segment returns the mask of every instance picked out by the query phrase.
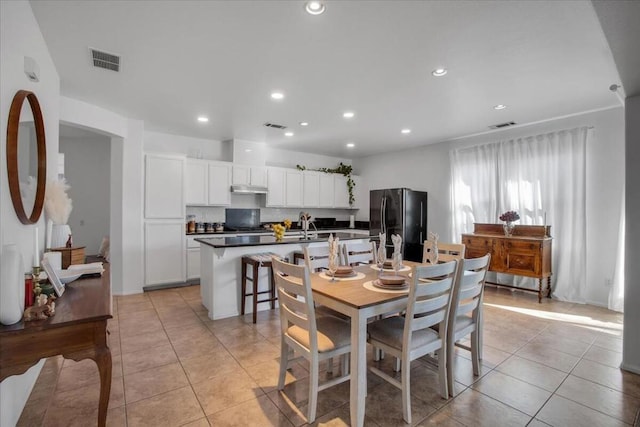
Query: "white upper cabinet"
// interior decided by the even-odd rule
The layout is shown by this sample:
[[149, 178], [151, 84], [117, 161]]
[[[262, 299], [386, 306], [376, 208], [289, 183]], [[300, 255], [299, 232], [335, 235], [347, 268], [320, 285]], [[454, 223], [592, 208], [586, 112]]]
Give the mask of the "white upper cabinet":
[[267, 187], [267, 168], [262, 166], [235, 165], [234, 163], [233, 167], [232, 184], [237, 185], [249, 185]]
[[313, 171], [303, 171], [303, 203], [304, 207], [320, 207], [320, 173]]
[[335, 208], [349, 208], [349, 195], [347, 185], [347, 177], [343, 175], [334, 174], [334, 205]]
[[186, 184], [185, 193], [186, 205], [206, 205], [208, 202], [208, 188], [207, 184], [208, 176], [208, 165], [206, 161], [188, 159], [186, 163], [186, 172], [185, 176]]
[[147, 154], [145, 160], [145, 218], [160, 218], [164, 219], [173, 218], [178, 218], [183, 219], [185, 210], [184, 189], [184, 178], [185, 160], [183, 157]]
[[285, 178], [285, 205], [288, 207], [303, 207], [303, 175], [302, 171], [296, 170], [287, 170]]
[[266, 187], [267, 185], [267, 168], [263, 166], [252, 166], [250, 169], [250, 184], [255, 186], [259, 186]]
[[319, 207], [324, 208], [330, 208], [334, 207], [334, 190], [335, 186], [334, 179], [334, 174], [321, 173], [319, 179], [319, 184], [320, 188], [319, 195]]
[[267, 184], [268, 192], [266, 200], [266, 206], [271, 207], [280, 207], [285, 206], [285, 170], [278, 168], [268, 168], [267, 173]]
[[237, 165], [233, 164], [232, 180], [232, 184], [237, 185], [249, 185], [251, 180], [250, 179], [251, 166], [241, 165]]
[[231, 201], [230, 193], [231, 177], [231, 165], [224, 163], [208, 163], [208, 205], [230, 205]]

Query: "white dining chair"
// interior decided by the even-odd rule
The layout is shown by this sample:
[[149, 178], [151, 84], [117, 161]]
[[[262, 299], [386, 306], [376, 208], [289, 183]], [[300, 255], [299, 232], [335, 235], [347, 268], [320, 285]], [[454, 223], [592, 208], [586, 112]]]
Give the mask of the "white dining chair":
[[[454, 375], [455, 345], [471, 352], [473, 371], [474, 376], [479, 376], [480, 362], [482, 358], [482, 305], [484, 286], [486, 275], [490, 262], [491, 254], [478, 258], [461, 260], [456, 280], [452, 294], [452, 301], [449, 316], [447, 335], [447, 378], [449, 394], [454, 397]], [[471, 334], [471, 341], [470, 346], [465, 346], [457, 341]]]
[[376, 253], [376, 247], [375, 242], [368, 241], [370, 242], [365, 242], [355, 243], [347, 242], [343, 244], [341, 249], [344, 265], [350, 265], [354, 266], [358, 265], [375, 263]]
[[[325, 389], [349, 380], [348, 363], [348, 355], [351, 350], [350, 324], [332, 316], [317, 316], [315, 311], [308, 267], [286, 263], [273, 256], [272, 263], [279, 302], [281, 329], [281, 352], [278, 390], [283, 390], [288, 363], [294, 360], [289, 358], [293, 350], [309, 361], [310, 365], [310, 381], [307, 420], [308, 424], [314, 422], [316, 415], [318, 393]], [[342, 361], [342, 368], [341, 375], [319, 385], [319, 362], [341, 355]]]
[[[464, 258], [465, 252], [465, 245], [463, 244], [445, 243], [439, 242], [437, 243], [438, 255], [438, 260], [441, 262], [447, 262], [453, 260], [459, 260]], [[430, 258], [429, 256], [430, 252], [434, 250], [434, 242], [429, 240], [424, 242], [423, 248], [423, 256], [422, 263], [429, 263]]]
[[[395, 316], [373, 322], [368, 327], [368, 343], [401, 360], [402, 367], [400, 381], [375, 367], [370, 367], [370, 371], [402, 390], [403, 420], [411, 424], [410, 362], [432, 352], [437, 353], [441, 397], [448, 399], [446, 340], [452, 289], [456, 276], [458, 261], [454, 260], [442, 264], [413, 267], [405, 317]], [[438, 332], [432, 329], [432, 325], [438, 325]]]
[[329, 247], [328, 243], [317, 246], [311, 247], [307, 246], [303, 248], [305, 264], [308, 266], [310, 272], [314, 272], [328, 268], [329, 258]]

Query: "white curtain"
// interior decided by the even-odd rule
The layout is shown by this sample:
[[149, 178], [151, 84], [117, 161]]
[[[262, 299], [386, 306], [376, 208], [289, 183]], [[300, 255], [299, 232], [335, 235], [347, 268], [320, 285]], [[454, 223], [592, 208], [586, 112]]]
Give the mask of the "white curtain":
[[619, 224], [618, 237], [615, 268], [613, 276], [613, 281], [608, 300], [608, 308], [620, 312], [624, 312], [624, 271], [625, 249], [625, 189], [623, 188], [621, 199], [621, 206]]
[[[585, 302], [586, 270], [586, 185], [585, 181], [586, 145], [593, 134], [593, 130], [585, 127], [499, 142], [481, 146], [456, 150], [451, 153], [452, 169], [452, 201], [454, 216], [454, 237], [457, 242], [461, 233], [473, 231], [473, 222], [497, 223], [499, 214], [508, 210], [517, 210], [521, 218], [518, 224], [541, 225], [545, 222], [550, 225], [553, 238], [552, 266], [553, 270], [552, 283], [555, 298], [577, 302]], [[503, 283], [513, 283], [519, 286], [537, 287], [537, 280], [500, 275], [499, 281]]]

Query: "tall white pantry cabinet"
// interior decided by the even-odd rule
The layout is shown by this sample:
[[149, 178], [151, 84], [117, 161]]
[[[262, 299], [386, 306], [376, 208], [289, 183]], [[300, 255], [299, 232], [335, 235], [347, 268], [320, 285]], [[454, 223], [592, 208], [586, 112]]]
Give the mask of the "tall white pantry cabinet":
[[185, 265], [185, 180], [185, 157], [155, 154], [147, 154], [145, 158], [145, 199], [144, 212], [145, 286], [169, 283], [183, 282], [186, 276]]

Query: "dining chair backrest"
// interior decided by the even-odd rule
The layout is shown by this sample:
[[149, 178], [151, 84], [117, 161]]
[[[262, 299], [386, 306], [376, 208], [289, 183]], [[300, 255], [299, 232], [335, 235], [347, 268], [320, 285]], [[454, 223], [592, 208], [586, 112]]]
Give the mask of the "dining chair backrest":
[[306, 265], [295, 265], [282, 261], [276, 257], [272, 257], [272, 265], [279, 305], [281, 326], [283, 335], [288, 330], [290, 326], [295, 325], [309, 332], [309, 343], [311, 343], [311, 351], [317, 351], [317, 329], [314, 304], [311, 287], [309, 270]]
[[375, 242], [367, 242], [353, 243], [347, 242], [342, 245], [342, 251], [343, 261], [345, 265], [351, 265], [370, 264], [375, 262], [376, 247]]
[[329, 258], [329, 247], [328, 243], [319, 246], [307, 247], [303, 247], [304, 257], [305, 263], [309, 269], [310, 272], [315, 272], [319, 270], [328, 268]]
[[451, 294], [457, 273], [458, 261], [454, 260], [442, 264], [417, 266], [413, 268], [404, 327], [403, 348], [411, 350], [410, 360], [415, 359], [422, 350], [418, 347], [411, 345], [412, 334], [418, 331], [429, 328], [435, 325], [439, 325], [439, 335], [443, 341], [446, 336], [446, 330], [451, 302]]
[[[447, 243], [437, 242], [438, 256], [438, 262], [447, 262], [453, 260], [459, 260], [464, 258], [465, 252], [465, 244], [460, 244]], [[429, 240], [424, 242], [423, 259], [422, 263], [429, 263], [429, 256], [430, 252], [434, 250], [434, 242]]]
[[490, 262], [491, 255], [488, 254], [482, 257], [470, 259], [463, 259], [459, 268], [456, 284], [453, 291], [452, 304], [452, 308], [450, 317], [451, 321], [459, 316], [471, 314], [474, 323], [477, 323], [482, 300], [485, 278]]

